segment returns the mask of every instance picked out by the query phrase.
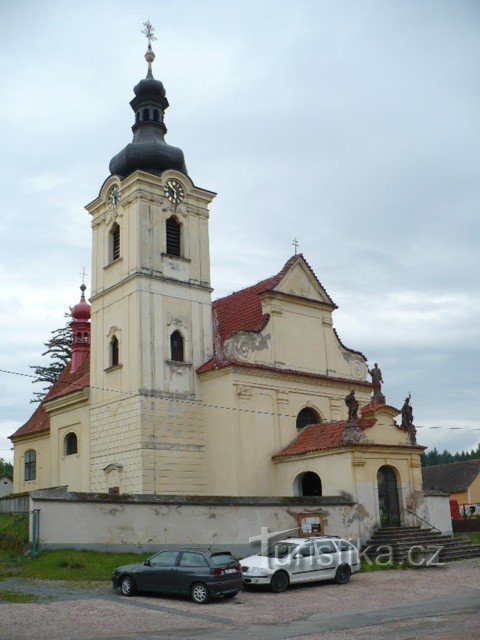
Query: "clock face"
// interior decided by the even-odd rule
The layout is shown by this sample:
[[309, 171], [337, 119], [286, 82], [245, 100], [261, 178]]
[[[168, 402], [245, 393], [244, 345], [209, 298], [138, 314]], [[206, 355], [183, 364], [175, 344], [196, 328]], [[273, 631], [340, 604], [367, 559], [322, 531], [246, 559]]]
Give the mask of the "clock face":
[[183, 187], [180, 182], [174, 179], [168, 179], [164, 188], [164, 192], [166, 196], [169, 201], [175, 204], [182, 202], [185, 196], [185, 192]]
[[115, 209], [120, 200], [120, 190], [118, 185], [114, 185], [109, 192], [107, 200], [109, 209], [111, 210]]

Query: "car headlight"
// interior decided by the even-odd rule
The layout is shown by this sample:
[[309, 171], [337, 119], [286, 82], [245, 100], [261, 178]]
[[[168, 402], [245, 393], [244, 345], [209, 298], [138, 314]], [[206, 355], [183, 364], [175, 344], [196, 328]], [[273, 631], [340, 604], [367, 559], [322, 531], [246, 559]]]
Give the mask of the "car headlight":
[[256, 567], [247, 567], [246, 572], [246, 573], [251, 574], [265, 574], [267, 571], [268, 570]]

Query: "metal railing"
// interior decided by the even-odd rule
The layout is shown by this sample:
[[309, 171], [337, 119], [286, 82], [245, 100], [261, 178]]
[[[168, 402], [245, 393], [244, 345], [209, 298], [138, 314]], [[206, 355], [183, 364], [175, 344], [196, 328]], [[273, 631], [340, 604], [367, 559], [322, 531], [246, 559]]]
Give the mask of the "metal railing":
[[414, 516], [421, 521], [426, 524], [432, 529], [433, 529], [439, 532], [440, 533], [442, 533], [440, 529], [433, 525], [423, 518], [419, 516], [415, 513], [405, 508], [404, 510], [408, 513]]

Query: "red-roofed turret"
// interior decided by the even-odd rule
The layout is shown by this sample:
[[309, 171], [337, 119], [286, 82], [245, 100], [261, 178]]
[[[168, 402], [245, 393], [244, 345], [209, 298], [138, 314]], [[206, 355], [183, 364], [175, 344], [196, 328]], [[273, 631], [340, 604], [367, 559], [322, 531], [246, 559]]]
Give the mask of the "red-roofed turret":
[[80, 302], [71, 309], [72, 321], [70, 324], [72, 331], [72, 351], [71, 372], [73, 373], [85, 360], [88, 356], [90, 351], [90, 342], [91, 328], [90, 319], [91, 309], [90, 305], [86, 302], [85, 295], [86, 286], [83, 283], [80, 288], [82, 292]]

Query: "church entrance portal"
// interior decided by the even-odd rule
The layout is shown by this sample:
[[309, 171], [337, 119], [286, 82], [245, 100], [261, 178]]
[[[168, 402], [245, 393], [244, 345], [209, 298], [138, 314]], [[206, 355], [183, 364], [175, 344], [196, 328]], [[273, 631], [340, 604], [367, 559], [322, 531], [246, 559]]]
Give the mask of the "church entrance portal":
[[379, 469], [377, 474], [380, 516], [380, 520], [382, 528], [389, 527], [396, 527], [400, 526], [399, 500], [398, 491], [397, 480], [395, 472], [391, 467], [384, 466]]

